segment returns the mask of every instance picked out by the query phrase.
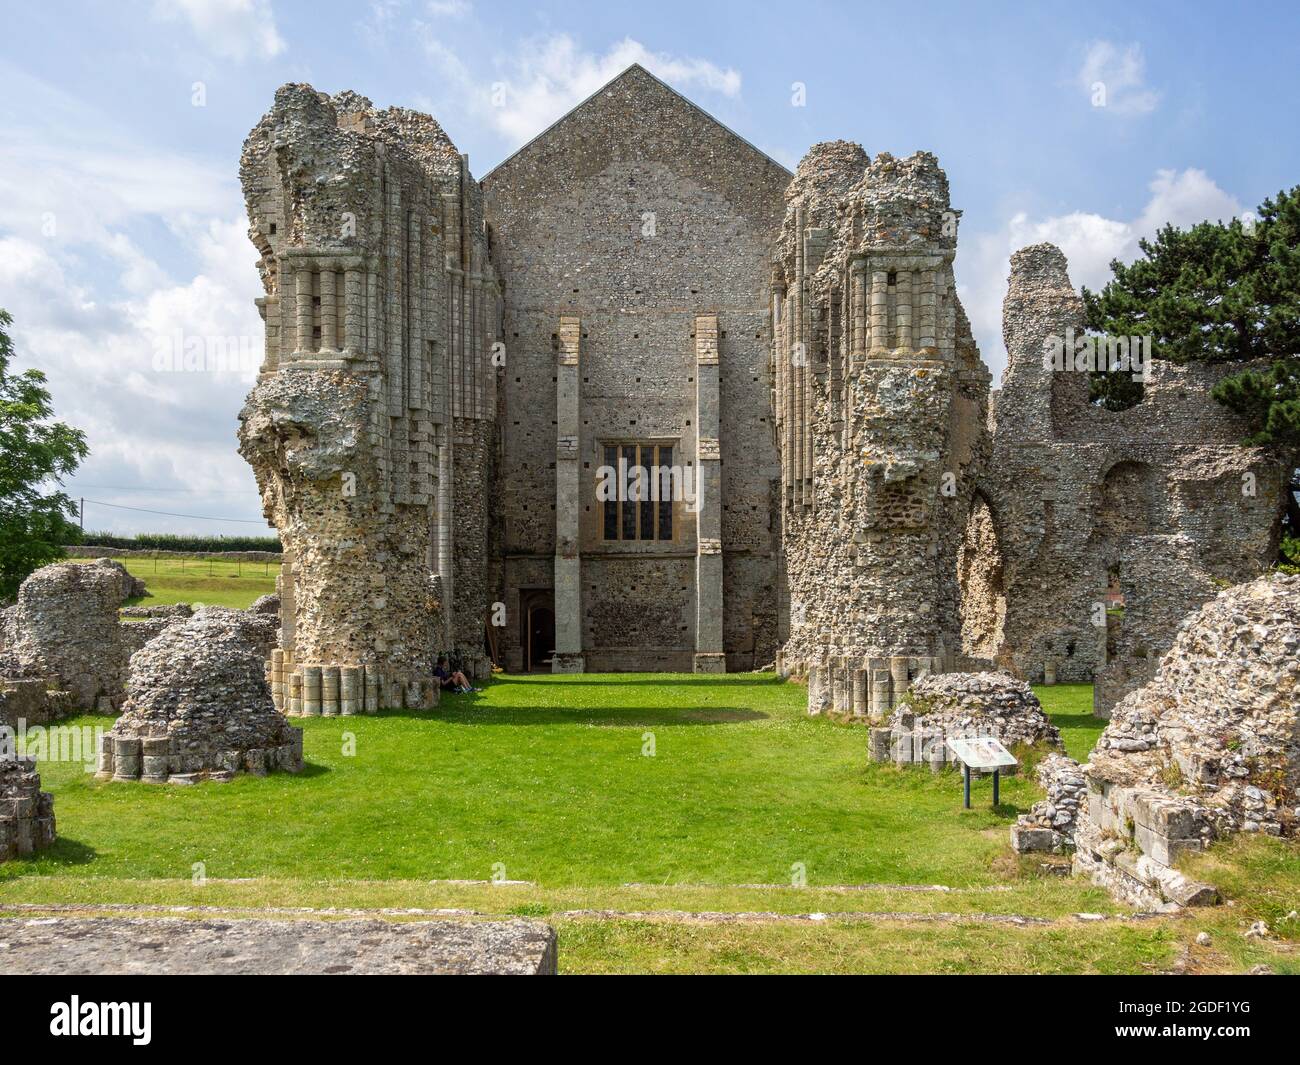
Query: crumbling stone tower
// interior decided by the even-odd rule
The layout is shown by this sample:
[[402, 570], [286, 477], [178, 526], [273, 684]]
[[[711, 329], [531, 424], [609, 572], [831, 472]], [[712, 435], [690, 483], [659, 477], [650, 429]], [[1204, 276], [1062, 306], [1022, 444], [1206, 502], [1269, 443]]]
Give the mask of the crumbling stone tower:
[[488, 501], [494, 453], [495, 377], [488, 351], [498, 335], [502, 300], [483, 233], [480, 193], [464, 159], [433, 118], [398, 108], [380, 111], [354, 92], [328, 97], [306, 85], [285, 85], [244, 146], [241, 176], [266, 296], [257, 302], [266, 323], [266, 360], [241, 416], [240, 451], [255, 469], [266, 515], [282, 537], [282, 653], [273, 660], [273, 689], [278, 705], [290, 713], [344, 713], [387, 706], [428, 706], [437, 700], [431, 660], [441, 650], [459, 650], [470, 672], [484, 672], [483, 629], [488, 602]]
[[956, 669], [961, 648], [957, 556], [977, 470], [989, 450], [986, 425], [988, 379], [955, 292], [952, 267], [959, 213], [950, 209], [947, 178], [929, 152], [898, 160], [883, 152], [873, 163], [857, 145], [834, 141], [811, 149], [790, 187], [774, 272], [774, 399], [782, 462], [783, 555], [788, 586], [789, 632], [778, 664], [784, 673], [808, 673], [810, 711], [832, 710], [877, 718], [887, 713], [917, 675]]

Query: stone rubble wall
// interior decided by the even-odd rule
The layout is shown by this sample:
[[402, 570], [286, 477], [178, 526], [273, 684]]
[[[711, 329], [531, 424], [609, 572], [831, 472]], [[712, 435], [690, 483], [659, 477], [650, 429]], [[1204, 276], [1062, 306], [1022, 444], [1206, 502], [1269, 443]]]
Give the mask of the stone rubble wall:
[[1144, 904], [1194, 904], [1215, 899], [1214, 888], [1188, 880], [1173, 867], [1181, 855], [1202, 851], [1213, 841], [1241, 831], [1292, 837], [1300, 820], [1300, 577], [1273, 574], [1227, 589], [1186, 619], [1150, 682], [1119, 702], [1083, 773], [1088, 789], [1087, 814], [1077, 823], [1074, 866], [1123, 897]]
[[315, 686], [317, 673], [376, 676], [384, 697], [422, 708], [437, 702], [434, 656], [454, 641], [476, 632], [478, 649], [488, 607], [484, 521], [456, 514], [457, 500], [491, 498], [497, 370], [488, 357], [500, 329], [501, 289], [488, 255], [480, 192], [460, 154], [433, 118], [399, 108], [378, 110], [357, 93], [322, 94], [305, 85], [286, 85], [245, 144], [240, 174], [266, 294], [258, 303], [266, 323], [266, 360], [241, 415], [240, 450], [256, 473], [266, 515], [285, 545], [279, 585], [282, 607], [281, 691]]
[[1062, 745], [1059, 730], [1051, 723], [1028, 685], [1004, 673], [988, 672], [959, 672], [942, 674], [926, 673], [914, 681], [882, 726], [870, 729], [869, 758], [873, 761], [894, 761], [898, 763], [928, 763], [935, 772], [954, 759], [944, 741], [964, 737], [995, 737], [1008, 748], [1044, 746], [1058, 748]]
[[899, 161], [884, 152], [873, 161], [856, 145], [833, 141], [811, 149], [790, 185], [774, 276], [774, 404], [782, 458], [782, 531], [789, 623], [777, 666], [784, 675], [808, 675], [810, 712], [866, 706], [868, 715], [893, 709], [916, 677], [958, 669], [962, 655], [958, 558], [978, 470], [987, 456], [987, 375], [955, 291], [952, 268], [959, 212], [950, 208], [947, 179], [932, 155], [923, 152]]
[[73, 715], [78, 710], [74, 694], [57, 689], [58, 678], [16, 678], [0, 677], [0, 725], [16, 730], [23, 725], [38, 725], [51, 723]]
[[15, 606], [5, 614], [5, 653], [7, 661], [4, 671], [9, 677], [47, 678], [51, 687], [71, 692], [76, 708], [109, 712], [121, 706], [128, 654], [118, 610], [125, 598], [145, 594], [143, 582], [131, 576], [121, 564], [102, 558], [92, 563], [61, 562], [42, 567], [26, 578], [20, 588]]
[[229, 781], [240, 770], [259, 775], [275, 770], [296, 772], [302, 768], [302, 735], [276, 710], [266, 678], [266, 630], [274, 627], [274, 618], [221, 607], [205, 607], [189, 618], [165, 621], [163, 631], [130, 659], [130, 695], [114, 728], [102, 738], [98, 769], [100, 779], [190, 784], [205, 780]]
[[0, 862], [28, 857], [54, 843], [56, 832], [53, 795], [41, 791], [41, 782], [33, 759], [0, 758]]
[[1029, 813], [1019, 817], [1011, 829], [1011, 844], [1016, 853], [1045, 852], [1060, 854], [1073, 849], [1076, 824], [1086, 802], [1087, 790], [1085, 778], [1078, 762], [1062, 754], [1051, 753], [1039, 763], [1036, 772], [1038, 783], [1047, 793], [1047, 797], [1034, 804]]
[[[1240, 444], [1249, 431], [1210, 394], [1218, 379], [1242, 366], [1178, 365], [1154, 358], [1148, 367], [1142, 402], [1115, 413], [1088, 402], [1088, 373], [1044, 367], [1044, 342], [1085, 334], [1083, 305], [1069, 278], [1065, 256], [1051, 244], [1038, 244], [1015, 253], [1003, 313], [1009, 362], [996, 397], [992, 458], [982, 470], [977, 489], [989, 508], [995, 533], [974, 573], [993, 571], [1005, 614], [993, 656], [1000, 666], [1032, 681], [1097, 682], [1096, 711], [1104, 717], [1118, 699], [1148, 678], [1184, 615], [1212, 597], [1215, 588], [1247, 580], [1267, 570], [1276, 557], [1279, 518], [1290, 468], [1282, 455]], [[1124, 619], [1119, 626], [1120, 661], [1107, 661], [1105, 597], [1115, 571], [1125, 596]], [[985, 626], [968, 631], [967, 651], [991, 652]], [[968, 594], [986, 615], [991, 597], [974, 595]]]

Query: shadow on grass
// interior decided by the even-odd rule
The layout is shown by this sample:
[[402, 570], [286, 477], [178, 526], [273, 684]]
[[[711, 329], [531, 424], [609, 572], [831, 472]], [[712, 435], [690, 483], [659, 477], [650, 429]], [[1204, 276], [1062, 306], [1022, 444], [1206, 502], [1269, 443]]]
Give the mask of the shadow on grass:
[[690, 686], [710, 688], [761, 684], [786, 683], [771, 672], [717, 675], [711, 674], [658, 674], [650, 677], [640, 676], [623, 677], [618, 674], [508, 674], [493, 680], [492, 684], [511, 684], [572, 686], [577, 684], [664, 687]]
[[445, 699], [438, 708], [422, 712], [406, 710], [381, 711], [379, 716], [435, 720], [450, 724], [473, 726], [506, 725], [541, 725], [558, 724], [627, 727], [728, 724], [768, 719], [769, 715], [762, 711], [737, 707], [619, 707], [604, 709], [588, 707], [524, 707], [476, 706], [468, 702], [455, 702]]
[[26, 875], [45, 875], [43, 867], [52, 865], [61, 867], [86, 865], [95, 861], [99, 854], [93, 847], [70, 838], [60, 836], [47, 848], [42, 849], [19, 861], [26, 864], [25, 869], [15, 866], [4, 868], [4, 874], [0, 880], [16, 878]]

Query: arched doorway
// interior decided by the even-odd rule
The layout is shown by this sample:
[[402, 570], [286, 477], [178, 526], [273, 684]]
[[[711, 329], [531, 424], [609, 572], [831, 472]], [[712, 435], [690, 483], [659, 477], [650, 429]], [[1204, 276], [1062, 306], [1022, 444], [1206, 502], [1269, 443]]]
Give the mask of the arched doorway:
[[555, 644], [555, 617], [552, 594], [548, 591], [532, 593], [522, 597], [520, 621], [521, 625], [520, 640], [524, 672], [550, 671]]

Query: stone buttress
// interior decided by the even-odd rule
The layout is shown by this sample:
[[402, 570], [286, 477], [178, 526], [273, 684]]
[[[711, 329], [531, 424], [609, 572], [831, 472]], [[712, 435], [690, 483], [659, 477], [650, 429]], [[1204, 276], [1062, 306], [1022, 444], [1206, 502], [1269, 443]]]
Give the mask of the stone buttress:
[[988, 452], [986, 414], [988, 379], [954, 289], [953, 271], [958, 213], [949, 208], [947, 180], [933, 156], [923, 152], [901, 161], [883, 153], [872, 163], [858, 146], [836, 141], [812, 148], [790, 186], [773, 278], [774, 398], [782, 461], [783, 544], [790, 628], [777, 665], [784, 674], [807, 674], [810, 712], [832, 711], [877, 720], [888, 714], [916, 676], [958, 669], [961, 648], [957, 557], [975, 473]]
[[240, 418], [240, 452], [254, 468], [267, 517], [282, 536], [282, 646], [273, 656], [271, 675], [275, 705], [289, 714], [351, 714], [398, 706], [427, 707], [437, 703], [434, 656], [451, 651], [471, 674], [485, 672], [484, 625], [489, 606], [488, 511], [494, 452], [496, 378], [489, 352], [499, 332], [501, 296], [483, 235], [480, 196], [466, 162], [432, 117], [396, 108], [380, 112], [353, 92], [329, 97], [305, 85], [285, 85], [244, 146], [241, 175], [266, 295], [258, 303], [266, 324], [266, 359]]

